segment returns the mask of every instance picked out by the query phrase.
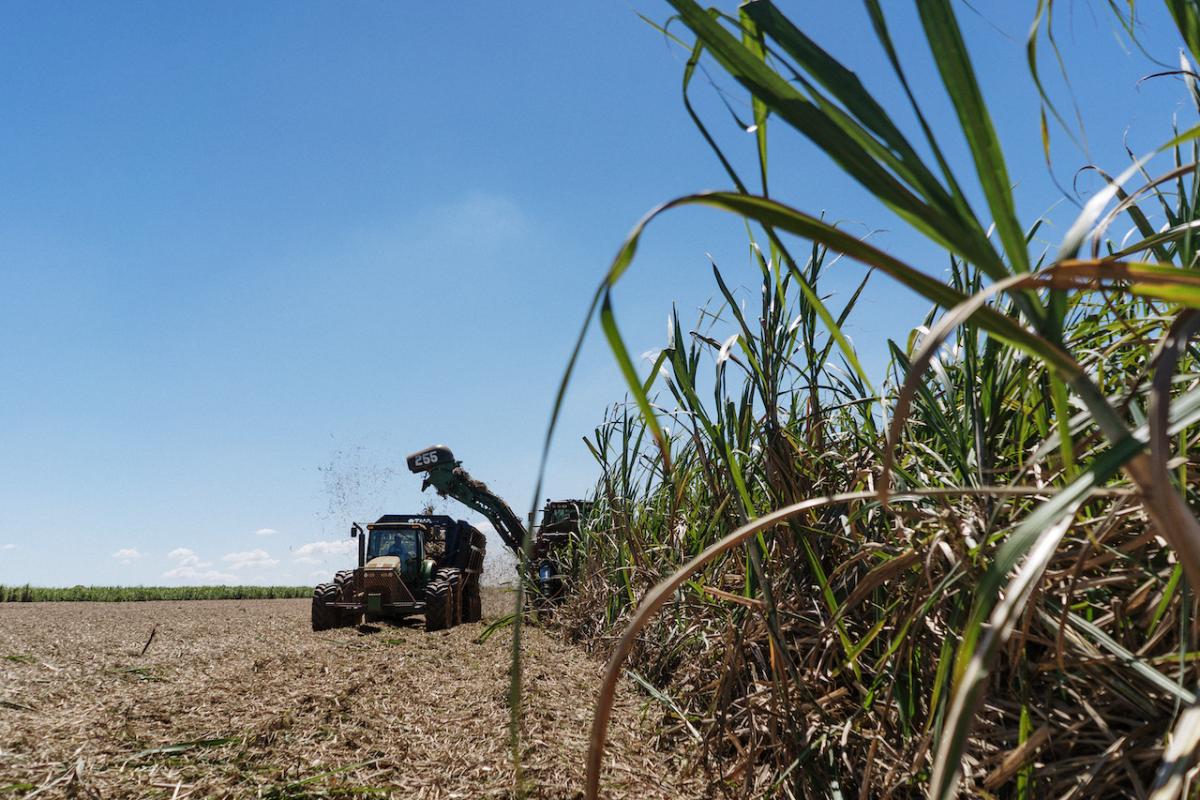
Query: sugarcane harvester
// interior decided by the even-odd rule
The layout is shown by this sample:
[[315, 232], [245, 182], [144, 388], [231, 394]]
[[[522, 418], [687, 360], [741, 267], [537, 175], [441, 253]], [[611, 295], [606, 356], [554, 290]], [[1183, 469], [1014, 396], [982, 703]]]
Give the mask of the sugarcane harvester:
[[542, 525], [530, 542], [530, 550], [526, 552], [525, 543], [529, 535], [520, 518], [505, 501], [489, 489], [485, 483], [471, 477], [445, 446], [435, 446], [408, 456], [408, 467], [414, 473], [426, 472], [422, 490], [432, 487], [441, 497], [450, 497], [481, 514], [489, 520], [503, 543], [514, 553], [519, 564], [527, 566], [536, 579], [541, 597], [552, 601], [563, 594], [563, 569], [558, 559], [570, 535], [578, 533], [580, 522], [591, 508], [589, 502], [574, 500], [548, 501], [542, 513]]

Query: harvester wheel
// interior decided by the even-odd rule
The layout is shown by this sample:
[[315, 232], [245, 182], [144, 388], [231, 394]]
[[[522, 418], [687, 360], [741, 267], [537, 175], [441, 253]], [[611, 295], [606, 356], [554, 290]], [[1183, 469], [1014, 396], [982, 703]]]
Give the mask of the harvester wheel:
[[471, 623], [479, 622], [482, 617], [482, 607], [480, 590], [477, 583], [467, 587], [464, 593], [464, 622]]
[[462, 572], [456, 568], [444, 568], [437, 571], [437, 577], [446, 582], [449, 588], [448, 593], [448, 627], [453, 627], [463, 621], [463, 591]]
[[313, 631], [320, 631], [343, 626], [343, 622], [340, 610], [329, 605], [339, 600], [339, 589], [334, 583], [324, 583], [316, 586], [314, 590], [312, 599], [311, 622]]
[[425, 597], [426, 604], [425, 613], [425, 628], [427, 632], [442, 630], [452, 625], [452, 597], [451, 588], [448, 582], [439, 576], [432, 581], [426, 586]]

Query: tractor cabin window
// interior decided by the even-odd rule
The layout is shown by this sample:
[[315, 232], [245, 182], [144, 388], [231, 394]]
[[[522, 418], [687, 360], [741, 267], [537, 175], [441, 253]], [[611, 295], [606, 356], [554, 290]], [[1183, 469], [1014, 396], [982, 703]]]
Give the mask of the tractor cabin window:
[[417, 530], [411, 529], [400, 529], [398, 530], [376, 530], [372, 532], [367, 554], [367, 560], [382, 556], [397, 556], [400, 560], [402, 570], [407, 570], [412, 565], [419, 565], [421, 556]]

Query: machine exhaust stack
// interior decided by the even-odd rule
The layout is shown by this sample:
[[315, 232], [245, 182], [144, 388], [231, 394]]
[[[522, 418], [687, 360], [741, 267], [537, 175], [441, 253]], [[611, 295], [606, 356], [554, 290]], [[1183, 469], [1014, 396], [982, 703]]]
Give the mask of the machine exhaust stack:
[[366, 538], [364, 530], [357, 522], [352, 523], [350, 535], [353, 538], [357, 538], [358, 542], [358, 568], [364, 568], [366, 560]]

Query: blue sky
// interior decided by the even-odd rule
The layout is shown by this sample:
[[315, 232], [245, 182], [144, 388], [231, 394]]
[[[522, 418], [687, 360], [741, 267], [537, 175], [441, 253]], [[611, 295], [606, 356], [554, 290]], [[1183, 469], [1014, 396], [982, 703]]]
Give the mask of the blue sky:
[[[528, 504], [553, 393], [590, 294], [627, 230], [652, 205], [678, 195], [729, 184], [684, 113], [678, 92], [684, 58], [636, 15], [666, 20], [666, 3], [464, 3], [452, 14], [436, 3], [7, 4], [0, 31], [0, 377], [0, 583], [309, 583], [350, 561], [346, 522], [419, 507], [419, 481], [402, 467], [405, 453], [441, 441], [522, 511]], [[1059, 9], [1058, 29], [1088, 130], [1087, 156], [1054, 130], [1057, 174], [1065, 184], [1089, 158], [1115, 172], [1127, 164], [1123, 140], [1140, 153], [1167, 139], [1172, 117], [1195, 124], [1178, 80], [1137, 81], [1158, 68], [1120, 36], [1106, 9], [1076, 3]], [[616, 299], [626, 339], [637, 353], [661, 346], [672, 301], [687, 322], [712, 295], [709, 253], [732, 280], [755, 284], [740, 223], [711, 211], [686, 210], [655, 223]], [[1071, 215], [1042, 165], [1035, 92], [1023, 61], [1032, 3], [956, 5], [1006, 149], [1023, 220], [1050, 211], [1049, 243]], [[939, 274], [946, 262], [800, 140], [779, 127], [772, 144], [775, 194], [796, 206], [878, 231], [876, 242]], [[545, 495], [583, 495], [595, 477], [580, 439], [623, 390], [600, 336], [590, 337], [552, 455]], [[897, 98], [885, 64], [869, 51], [858, 5], [783, 4], [893, 108]], [[925, 304], [878, 278], [848, 329], [876, 374], [882, 374], [885, 337], [901, 337], [924, 316]], [[910, 10], [895, 3], [894, 31], [915, 84], [963, 179], [969, 163]], [[741, 164], [749, 166], [753, 139], [734, 127], [712, 88], [696, 84], [696, 103]], [[1158, 8], [1141, 5], [1144, 41], [1155, 56], [1174, 65], [1179, 45]], [[843, 292], [862, 274], [847, 263], [828, 288]]]

